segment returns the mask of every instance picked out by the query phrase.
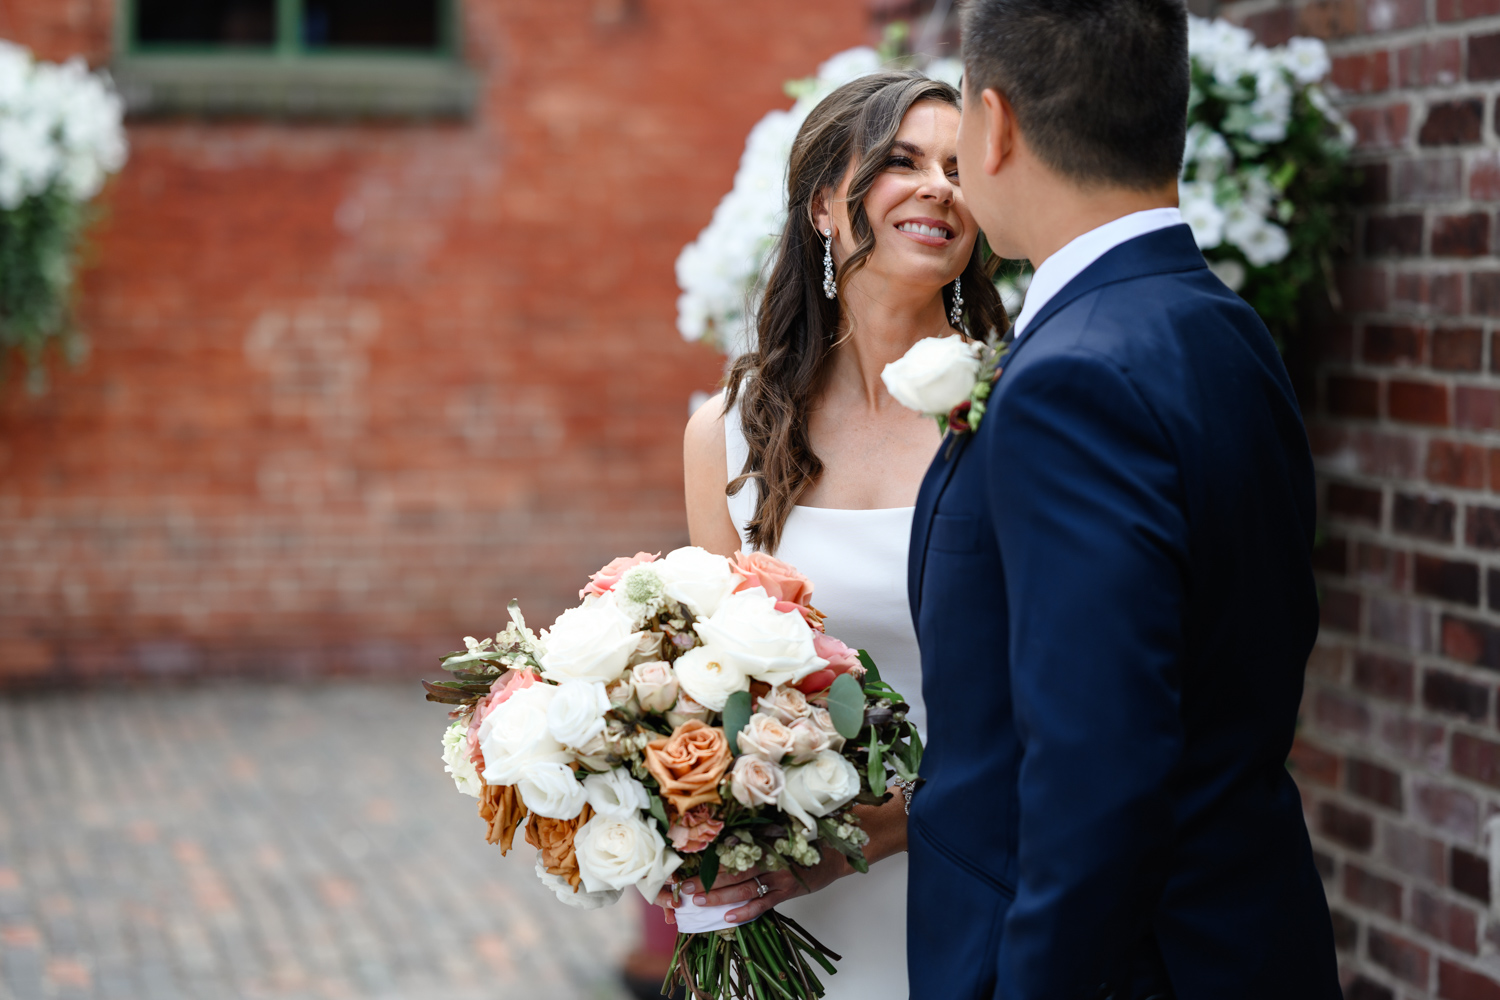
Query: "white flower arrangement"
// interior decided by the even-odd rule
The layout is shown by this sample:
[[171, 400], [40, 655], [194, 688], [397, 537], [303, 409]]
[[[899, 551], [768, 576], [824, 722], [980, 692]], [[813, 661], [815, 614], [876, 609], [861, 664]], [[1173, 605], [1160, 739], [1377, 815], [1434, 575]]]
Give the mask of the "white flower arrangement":
[[1226, 21], [1189, 18], [1189, 46], [1193, 69], [1190, 121], [1179, 192], [1182, 212], [1202, 251], [1239, 251], [1210, 255], [1216, 272], [1237, 292], [1245, 283], [1247, 266], [1260, 269], [1283, 261], [1293, 249], [1287, 226], [1298, 210], [1287, 190], [1296, 174], [1296, 159], [1287, 159], [1276, 147], [1287, 142], [1300, 114], [1320, 119], [1311, 123], [1336, 156], [1346, 155], [1353, 139], [1350, 127], [1337, 112], [1320, 86], [1332, 66], [1325, 47], [1318, 39], [1294, 37], [1284, 46], [1272, 49], [1255, 43], [1251, 32]]
[[0, 255], [12, 263], [0, 277], [0, 363], [18, 348], [29, 364], [33, 391], [42, 387], [42, 350], [51, 339], [61, 338], [75, 357], [83, 343], [68, 327], [67, 303], [73, 280], [77, 245], [86, 221], [83, 206], [100, 192], [108, 176], [121, 170], [129, 153], [123, 125], [124, 105], [106, 73], [91, 73], [81, 58], [58, 64], [35, 60], [26, 48], [0, 40]]
[[0, 210], [15, 210], [26, 198], [42, 194], [56, 184], [73, 201], [86, 201], [98, 194], [107, 176], [121, 170], [128, 154], [123, 124], [124, 105], [106, 73], [92, 74], [81, 59], [75, 58], [61, 65], [35, 60], [26, 48], [0, 40]]

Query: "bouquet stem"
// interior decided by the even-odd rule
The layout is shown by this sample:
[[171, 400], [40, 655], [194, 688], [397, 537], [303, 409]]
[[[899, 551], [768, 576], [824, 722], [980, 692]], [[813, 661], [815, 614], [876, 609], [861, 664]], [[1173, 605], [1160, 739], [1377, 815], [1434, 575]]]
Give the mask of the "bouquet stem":
[[723, 931], [678, 935], [672, 962], [661, 991], [667, 996], [675, 985], [682, 985], [695, 1000], [817, 1000], [825, 992], [809, 961], [809, 957], [828, 974], [836, 972], [833, 963], [841, 958], [791, 919], [771, 910], [753, 922]]

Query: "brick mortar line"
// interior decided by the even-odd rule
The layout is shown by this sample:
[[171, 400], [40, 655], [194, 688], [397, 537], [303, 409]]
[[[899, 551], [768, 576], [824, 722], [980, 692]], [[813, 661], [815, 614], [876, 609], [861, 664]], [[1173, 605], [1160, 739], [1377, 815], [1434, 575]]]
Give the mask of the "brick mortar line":
[[[1344, 111], [1364, 109], [1368, 107], [1401, 103], [1416, 104], [1423, 107], [1471, 96], [1483, 96], [1486, 100], [1500, 92], [1500, 80], [1491, 79], [1477, 80], [1462, 79], [1451, 84], [1405, 85], [1380, 91], [1343, 91], [1338, 95], [1337, 106]], [[1491, 130], [1488, 143], [1434, 146], [1415, 145], [1411, 148], [1432, 150], [1470, 148], [1479, 145], [1491, 149], [1495, 134]], [[1380, 151], [1372, 147], [1358, 146], [1360, 153]], [[1400, 151], [1407, 146], [1389, 147]]]
[[[1495, 971], [1484, 964], [1486, 939], [1481, 928], [1487, 923], [1476, 926], [1476, 945], [1481, 949], [1478, 955], [1461, 951], [1448, 944], [1429, 937], [1413, 924], [1392, 922], [1391, 918], [1377, 910], [1371, 909], [1340, 896], [1340, 900], [1356, 909], [1368, 926], [1373, 926], [1403, 939], [1420, 938], [1419, 945], [1429, 952], [1472, 970], [1483, 970], [1493, 975]], [[1364, 960], [1400, 990], [1419, 989], [1435, 990], [1434, 982], [1438, 974], [1438, 961], [1429, 962], [1428, 985], [1423, 987], [1398, 977], [1387, 968], [1366, 955]], [[1368, 935], [1362, 935], [1364, 946], [1368, 948]], [[1427, 946], [1426, 941], [1434, 942], [1438, 947]], [[1367, 969], [1359, 969], [1360, 974], [1367, 975]]]
[[1466, 40], [1476, 34], [1483, 34], [1500, 28], [1500, 15], [1490, 15], [1453, 21], [1438, 20], [1431, 10], [1422, 24], [1385, 31], [1361, 31], [1335, 39], [1323, 39], [1331, 57], [1364, 54], [1385, 49], [1391, 50], [1426, 41]]
[[[1469, 501], [1484, 501], [1482, 505], [1500, 508], [1500, 494], [1482, 489], [1469, 489], [1421, 480], [1409, 479], [1398, 475], [1371, 473], [1331, 466], [1331, 459], [1321, 458], [1314, 462], [1315, 470], [1319, 475], [1347, 483], [1373, 489], [1391, 488], [1426, 496], [1443, 495], [1448, 499], [1462, 500], [1468, 505], [1476, 505]], [[1482, 435], [1495, 432], [1455, 431], [1451, 436], [1459, 439], [1466, 435]], [[1325, 520], [1343, 518], [1348, 515], [1325, 513]], [[1407, 537], [1433, 544], [1435, 540], [1402, 534], [1403, 538]], [[1351, 520], [1343, 523], [1363, 525], [1365, 522]], [[1491, 448], [1495, 445], [1491, 437]], [[1456, 541], [1452, 545], [1464, 544]]]

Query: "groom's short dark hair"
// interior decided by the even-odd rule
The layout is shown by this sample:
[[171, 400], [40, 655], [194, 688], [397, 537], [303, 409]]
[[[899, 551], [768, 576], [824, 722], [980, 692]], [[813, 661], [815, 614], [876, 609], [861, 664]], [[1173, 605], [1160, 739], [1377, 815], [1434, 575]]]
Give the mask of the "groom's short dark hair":
[[1156, 188], [1178, 176], [1184, 148], [1189, 82], [1186, 9], [1183, 0], [968, 0], [963, 13], [963, 53], [968, 94], [975, 101], [986, 88], [1004, 94], [1030, 147], [1053, 170], [1083, 184], [1101, 183], [1140, 189]]

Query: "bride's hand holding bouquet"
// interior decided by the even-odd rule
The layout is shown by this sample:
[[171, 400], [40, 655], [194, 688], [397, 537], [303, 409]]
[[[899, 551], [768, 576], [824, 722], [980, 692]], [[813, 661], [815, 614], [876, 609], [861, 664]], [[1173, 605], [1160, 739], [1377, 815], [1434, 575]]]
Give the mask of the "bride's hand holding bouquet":
[[[849, 871], [869, 870], [860, 812], [885, 802], [890, 778], [915, 779], [922, 748], [901, 695], [882, 682], [870, 657], [825, 634], [824, 617], [812, 604], [813, 583], [784, 562], [758, 553], [725, 558], [691, 546], [659, 558], [646, 553], [614, 560], [595, 574], [580, 593], [583, 600], [538, 636], [528, 629], [513, 601], [508, 628], [443, 659], [455, 679], [426, 684], [429, 700], [454, 705], [443, 754], [459, 790], [478, 797], [489, 840], [508, 852], [523, 823], [525, 841], [537, 850], [537, 875], [567, 904], [591, 908], [615, 902], [627, 887], [674, 904], [680, 934], [665, 988], [680, 983], [698, 997], [813, 998], [824, 993], [814, 968], [832, 974], [836, 957], [794, 922], [766, 908], [802, 887], [815, 888]], [[717, 884], [734, 887], [736, 898], [717, 906], [694, 905]], [[758, 907], [726, 916], [746, 891], [769, 897], [769, 881], [778, 891]]]

